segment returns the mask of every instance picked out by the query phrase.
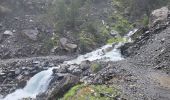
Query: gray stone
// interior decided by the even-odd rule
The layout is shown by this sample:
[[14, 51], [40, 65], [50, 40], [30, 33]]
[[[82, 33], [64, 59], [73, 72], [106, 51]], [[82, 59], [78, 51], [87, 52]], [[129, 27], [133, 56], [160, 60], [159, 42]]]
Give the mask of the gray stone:
[[118, 35], [120, 34], [116, 31], [115, 30], [111, 30], [110, 35], [114, 37], [120, 36]]
[[75, 75], [80, 75], [82, 72], [82, 70], [80, 69], [75, 69], [71, 72]]
[[36, 41], [38, 36], [39, 32], [38, 30], [28, 29], [24, 30], [23, 29], [22, 34], [23, 34], [30, 39], [34, 41]]
[[86, 60], [86, 61], [81, 62], [80, 67], [82, 70], [88, 70], [86, 69], [90, 68], [90, 61]]
[[17, 75], [21, 73], [21, 69], [16, 69], [15, 72], [16, 76]]
[[71, 52], [76, 50], [78, 46], [77, 45], [72, 43], [68, 43], [68, 39], [66, 38], [61, 38], [60, 41], [61, 47], [67, 51], [71, 51]]
[[6, 36], [12, 36], [13, 34], [13, 32], [9, 30], [5, 30], [7, 31], [4, 31], [3, 35]]
[[28, 71], [24, 71], [24, 75], [29, 75], [31, 73]]
[[50, 89], [50, 92], [49, 90], [47, 100], [53, 100], [61, 98], [64, 94], [66, 92], [73, 86], [77, 84], [79, 81], [79, 77], [69, 74], [68, 74], [66, 75], [65, 75], [63, 79], [58, 83], [60, 84], [56, 84], [54, 88]]
[[154, 10], [151, 14], [151, 19], [150, 23], [151, 21], [150, 25], [152, 25], [152, 26], [159, 22], [166, 21], [168, 17], [168, 13], [169, 11], [168, 7], [162, 7], [162, 8]]
[[78, 46], [75, 44], [69, 43], [65, 45], [66, 49], [66, 50], [71, 51], [72, 51], [76, 50]]
[[62, 38], [60, 39], [60, 43], [64, 48], [65, 46], [66, 45], [68, 41], [67, 38]]

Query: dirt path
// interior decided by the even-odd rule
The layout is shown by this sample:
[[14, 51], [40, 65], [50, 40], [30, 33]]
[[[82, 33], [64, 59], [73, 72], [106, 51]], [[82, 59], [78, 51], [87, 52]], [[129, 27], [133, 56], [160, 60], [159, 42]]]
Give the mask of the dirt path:
[[131, 98], [138, 100], [170, 100], [170, 76], [160, 71], [157, 71], [153, 69], [151, 69], [151, 66], [141, 65], [140, 67], [139, 64], [129, 63], [129, 61], [124, 61], [121, 65], [124, 69], [128, 71], [137, 78], [137, 80], [136, 82], [132, 87], [136, 88], [136, 92], [134, 94], [125, 87], [124, 88], [127, 94], [131, 95]]

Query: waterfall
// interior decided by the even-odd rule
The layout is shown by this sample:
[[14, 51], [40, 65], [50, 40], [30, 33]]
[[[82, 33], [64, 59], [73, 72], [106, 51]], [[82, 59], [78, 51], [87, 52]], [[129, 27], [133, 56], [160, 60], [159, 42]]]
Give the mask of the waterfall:
[[40, 93], [42, 93], [46, 91], [50, 82], [52, 78], [51, 75], [52, 77], [52, 68], [49, 69], [45, 71], [42, 71], [35, 75], [28, 81], [26, 86], [22, 89], [19, 89], [12, 93], [6, 96], [3, 100], [18, 100], [20, 99], [29, 97], [34, 98]]
[[[44, 92], [48, 89], [48, 86], [52, 78], [53, 71], [52, 73], [53, 68], [49, 68], [48, 70], [42, 71], [32, 77], [27, 83], [27, 84], [23, 89], [19, 89], [12, 93], [7, 95], [4, 99], [0, 99], [3, 100], [19, 100], [25, 98], [36, 98], [36, 94], [37, 95]], [[121, 42], [114, 46], [114, 48], [108, 51], [105, 49], [112, 48], [112, 45], [106, 45], [96, 50], [91, 52], [84, 55], [80, 55], [80, 56], [73, 60], [67, 61], [63, 63], [67, 64], [79, 64], [83, 61], [87, 60], [92, 61], [100, 59], [101, 61], [101, 59], [106, 61], [110, 60], [111, 61], [116, 61], [121, 60], [123, 59], [119, 50], [117, 49], [121, 46], [124, 45], [125, 42]], [[129, 39], [128, 40], [127, 42], [131, 42], [131, 39], [129, 37], [137, 31], [137, 29], [133, 29], [135, 30], [129, 32], [126, 36], [124, 36], [125, 39]], [[108, 52], [105, 52], [106, 51]]]

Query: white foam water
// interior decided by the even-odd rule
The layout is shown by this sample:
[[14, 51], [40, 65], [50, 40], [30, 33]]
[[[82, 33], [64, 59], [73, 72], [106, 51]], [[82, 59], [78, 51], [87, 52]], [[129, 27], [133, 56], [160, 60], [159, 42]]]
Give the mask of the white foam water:
[[[52, 78], [52, 69], [54, 68], [49, 68], [48, 70], [42, 71], [32, 77], [27, 83], [27, 84], [23, 89], [19, 89], [12, 93], [7, 95], [4, 99], [0, 99], [3, 100], [20, 100], [24, 98], [36, 98], [37, 95], [44, 92], [48, 89], [49, 84]], [[73, 60], [64, 62], [64, 64], [79, 64], [83, 61], [87, 60], [91, 61], [98, 60], [98, 59], [106, 61], [110, 60], [111, 61], [115, 61], [122, 60], [123, 58], [121, 55], [120, 50], [118, 50], [119, 47], [123, 45], [124, 45], [125, 42], [121, 41], [123, 42], [121, 42], [114, 46], [114, 48], [111, 47], [113, 46], [111, 45], [106, 45], [96, 50], [91, 52], [84, 55], [81, 55], [77, 58]], [[136, 29], [132, 31], [130, 31], [124, 38], [129, 41], [126, 41], [127, 42], [131, 42], [130, 36], [138, 30]], [[113, 48], [111, 50], [107, 51], [108, 47], [109, 48]], [[108, 52], [103, 52], [106, 51]]]
[[42, 93], [46, 91], [50, 82], [52, 78], [51, 75], [52, 77], [52, 68], [49, 69], [45, 71], [42, 71], [35, 75], [28, 81], [26, 86], [22, 89], [19, 89], [12, 93], [6, 96], [3, 100], [19, 100], [23, 98], [29, 98], [27, 97], [34, 98], [35, 98], [37, 94], [38, 95], [40, 93]]

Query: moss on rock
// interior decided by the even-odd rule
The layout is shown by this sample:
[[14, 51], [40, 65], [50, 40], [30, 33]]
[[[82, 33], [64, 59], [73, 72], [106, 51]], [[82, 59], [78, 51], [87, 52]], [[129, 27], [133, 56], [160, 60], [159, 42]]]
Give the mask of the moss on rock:
[[64, 96], [61, 100], [113, 100], [118, 96], [120, 95], [120, 91], [116, 88], [114, 86], [100, 85], [88, 85], [80, 84], [82, 85], [77, 85], [70, 89]]

